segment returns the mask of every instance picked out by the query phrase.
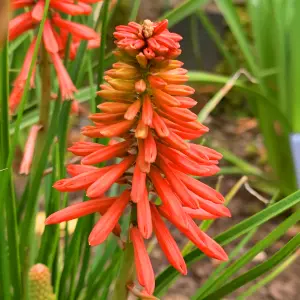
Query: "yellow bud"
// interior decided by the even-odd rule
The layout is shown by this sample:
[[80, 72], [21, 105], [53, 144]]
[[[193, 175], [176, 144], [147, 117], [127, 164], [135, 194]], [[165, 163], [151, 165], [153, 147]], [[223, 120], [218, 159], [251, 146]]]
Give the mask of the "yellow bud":
[[139, 64], [142, 68], [146, 68], [148, 63], [148, 61], [144, 54], [141, 51], [136, 57], [137, 60]]
[[134, 86], [135, 82], [132, 80], [114, 79], [108, 79], [107, 82], [115, 89], [121, 91], [134, 91]]
[[146, 89], [146, 82], [142, 79], [138, 80], [135, 84], [135, 89], [137, 93], [143, 93]]
[[53, 293], [53, 289], [51, 283], [51, 274], [49, 270], [45, 265], [41, 264], [36, 264], [30, 269], [29, 274], [29, 295], [31, 300], [53, 300], [55, 299], [55, 295]]

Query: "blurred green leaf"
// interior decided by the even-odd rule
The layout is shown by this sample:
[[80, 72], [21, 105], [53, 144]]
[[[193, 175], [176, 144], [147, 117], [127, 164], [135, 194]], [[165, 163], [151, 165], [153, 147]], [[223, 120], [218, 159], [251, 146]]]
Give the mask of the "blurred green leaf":
[[[41, 244], [39, 249], [39, 253], [36, 260], [36, 263], [42, 263], [46, 265], [52, 270], [54, 259], [56, 254], [59, 241], [60, 237], [60, 229], [59, 225], [53, 225], [51, 226], [45, 226], [45, 228], [41, 240]], [[46, 205], [45, 212], [46, 216], [48, 216], [58, 210], [59, 210], [61, 196], [60, 192], [52, 188], [53, 184], [60, 178], [60, 160], [58, 144], [56, 143], [53, 150], [54, 153], [53, 158], [53, 170], [51, 174], [51, 180], [48, 181], [48, 189], [50, 189], [48, 197], [46, 200]]]
[[[262, 133], [264, 137], [264, 143], [267, 149], [269, 162], [272, 167], [274, 175], [280, 180], [285, 188], [283, 192], [287, 194], [296, 190], [296, 184], [294, 166], [289, 148], [289, 133], [292, 132], [293, 122], [293, 114], [289, 113], [285, 114], [287, 107], [293, 106], [290, 102], [291, 96], [286, 94], [289, 90], [298, 93], [295, 85], [289, 85], [293, 81], [286, 71], [287, 61], [287, 55], [292, 52], [289, 48], [289, 43], [285, 40], [287, 36], [291, 36], [292, 28], [287, 27], [289, 17], [289, 26], [292, 22], [294, 14], [287, 11], [296, 11], [295, 1], [288, 2], [279, 0], [261, 1], [248, 1], [249, 13], [251, 20], [252, 31], [254, 42], [254, 51], [252, 47], [250, 40], [247, 36], [232, 0], [216, 0], [216, 4], [222, 13], [231, 31], [237, 42], [245, 61], [247, 67], [257, 80], [259, 90], [268, 101], [254, 98], [255, 102], [250, 105], [257, 119]], [[261, 78], [262, 70], [275, 68], [277, 71], [277, 84], [274, 80], [274, 75], [267, 78]], [[296, 56], [295, 61], [290, 63], [298, 72], [297, 61], [299, 60]], [[296, 49], [298, 38], [295, 32], [294, 46]], [[270, 103], [277, 108], [277, 112], [274, 110], [270, 111]], [[298, 76], [296, 73], [292, 72], [296, 83]], [[288, 83], [288, 88], [283, 86]], [[251, 96], [246, 98], [251, 101]], [[288, 175], [282, 177], [283, 173]], [[280, 81], [285, 80], [285, 83]]]
[[252, 53], [250, 45], [244, 30], [240, 22], [238, 14], [236, 9], [232, 1], [233, 0], [216, 0], [215, 2], [222, 13], [227, 23], [234, 35], [240, 46], [241, 50], [245, 57], [247, 63], [252, 73], [256, 76], [259, 74], [259, 70], [255, 61], [255, 58]]
[[[101, 43], [98, 56], [99, 58], [98, 68], [97, 73], [97, 82], [98, 86], [103, 82], [103, 78], [105, 67], [104, 65], [105, 57], [106, 40], [107, 36], [108, 23], [109, 5], [110, 1], [108, 0], [104, 0], [104, 2], [101, 11], [101, 39]], [[101, 100], [101, 99], [98, 95], [96, 98], [96, 104], [100, 104]]]
[[140, 8], [141, 0], [133, 0], [133, 3], [131, 11], [129, 18], [129, 21], [135, 21], [137, 17], [139, 8]]
[[276, 266], [281, 263], [295, 251], [299, 248], [300, 240], [300, 234], [298, 234], [293, 238], [283, 247], [275, 254], [269, 259], [263, 263], [253, 268], [249, 271], [243, 274], [230, 282], [218, 290], [207, 296], [202, 300], [211, 300], [220, 299], [229, 294], [248, 283], [254, 280], [258, 277], [264, 274], [272, 269]]
[[288, 229], [295, 224], [300, 220], [300, 210], [296, 212], [284, 221], [274, 230], [266, 237], [257, 243], [248, 251], [240, 258], [231, 265], [220, 275], [208, 285], [204, 289], [200, 289], [192, 299], [195, 300], [201, 300], [205, 298], [205, 296], [209, 294], [219, 288], [219, 287], [224, 285], [228, 279], [239, 271], [242, 267], [248, 263], [259, 253], [277, 241], [281, 236], [285, 234]]
[[204, 283], [196, 292], [193, 296], [196, 300], [198, 296], [199, 298], [207, 289], [207, 288], [211, 287], [218, 278], [218, 277], [226, 267], [230, 263], [235, 259], [238, 254], [242, 251], [245, 246], [251, 239], [257, 230], [257, 228], [254, 228], [246, 234], [236, 247], [229, 253], [229, 260], [220, 264], [209, 276], [209, 277]]
[[236, 299], [238, 300], [242, 300], [246, 299], [253, 294], [258, 290], [266, 285], [275, 278], [288, 268], [299, 256], [299, 252], [296, 251], [296, 253], [287, 258], [283, 263], [276, 268], [269, 274], [266, 277], [259, 281], [237, 297]]
[[[1, 184], [4, 177], [9, 178], [11, 173], [9, 168], [7, 168], [6, 159], [9, 152], [9, 137], [8, 130], [9, 132], [8, 110], [9, 88], [8, 84], [9, 80], [8, 59], [8, 42], [4, 40], [4, 45], [0, 45], [0, 150], [1, 154], [0, 157], [0, 168], [3, 171], [0, 173]], [[8, 250], [8, 245], [5, 230], [0, 230], [0, 280], [1, 284], [0, 293], [0, 298], [6, 300], [11, 299], [10, 276], [15, 276], [14, 272], [17, 270], [12, 270], [13, 274], [10, 274], [10, 266], [12, 262], [9, 265]], [[3, 198], [0, 202], [0, 209], [2, 213], [0, 217], [0, 228], [5, 228], [6, 221], [4, 212], [6, 207], [8, 213], [13, 213], [8, 210], [9, 206], [6, 206], [6, 200], [11, 201], [11, 199], [5, 198], [9, 195], [2, 194]], [[16, 277], [16, 287], [17, 291], [16, 294], [18, 294], [18, 286], [20, 283], [20, 278]], [[18, 270], [20, 266], [15, 266]], [[3, 172], [4, 169], [7, 172]], [[9, 227], [8, 230], [12, 230]]]
[[20, 45], [22, 45], [22, 44], [29, 36], [29, 34], [27, 33], [26, 33], [22, 34], [22, 35], [18, 37], [14, 40], [9, 43], [9, 53], [11, 54], [15, 52]]
[[[216, 237], [215, 240], [222, 245], [225, 245], [245, 234], [254, 228], [264, 223], [278, 215], [294, 206], [300, 202], [300, 191], [290, 195], [278, 202], [247, 219], [232, 227]], [[155, 295], [159, 297], [167, 290], [172, 283], [179, 275], [179, 274], [173, 267], [169, 267], [159, 274], [156, 280], [156, 284]], [[185, 260], [188, 265], [204, 257], [204, 254], [198, 249], [197, 249], [184, 256]]]
[[85, 298], [83, 299], [99, 299], [99, 297], [97, 297], [97, 290], [99, 291], [103, 286], [104, 290], [110, 283], [110, 281], [108, 281], [104, 280], [108, 277], [111, 278], [115, 278], [118, 271], [119, 271], [120, 265], [121, 254], [119, 250], [118, 252], [114, 254], [110, 253], [111, 258], [106, 264], [100, 271], [98, 274], [99, 275], [95, 280], [95, 281], [87, 285], [87, 289]]
[[[250, 87], [241, 80], [237, 80], [233, 88], [239, 90], [245, 94], [251, 96], [255, 97], [249, 97], [248, 100], [258, 102], [259, 101], [264, 103], [270, 113], [274, 115], [280, 121], [282, 125], [282, 129], [286, 132], [290, 132], [291, 128], [289, 122], [279, 109], [267, 98], [256, 88]], [[208, 73], [206, 72], [191, 71], [188, 73], [190, 82], [196, 82], [202, 84], [226, 84], [230, 79], [230, 77]]]
[[[289, 54], [291, 62], [290, 65], [290, 69], [288, 74], [281, 72], [282, 76], [280, 82], [282, 81], [281, 88], [285, 82], [286, 89], [289, 89], [289, 94], [290, 98], [286, 97], [286, 93], [282, 95], [282, 102], [290, 105], [289, 109], [287, 113], [292, 119], [293, 132], [300, 132], [300, 105], [299, 107], [300, 88], [299, 84], [300, 78], [300, 46], [299, 31], [298, 29], [300, 25], [299, 15], [300, 7], [300, 1], [290, 1], [289, 5], [292, 5], [293, 16], [289, 25], [288, 29], [282, 32], [283, 37], [287, 37], [289, 38], [288, 42], [290, 46], [289, 49], [289, 53], [284, 53], [285, 55]], [[286, 1], [282, 6], [286, 6], [287, 5]], [[282, 57], [282, 65], [285, 62]], [[285, 49], [283, 44], [281, 48]], [[282, 22], [282, 20], [278, 20], [278, 22]], [[280, 12], [280, 7], [278, 9]], [[282, 31], [285, 29], [283, 27]]]
[[237, 63], [236, 59], [230, 52], [227, 48], [223, 41], [218, 32], [213, 25], [206, 14], [207, 13], [200, 9], [196, 12], [196, 14], [204, 27], [212, 40], [213, 40], [219, 51], [228, 62], [231, 68], [232, 73], [233, 72], [237, 70]]
[[186, 0], [175, 8], [169, 11], [159, 18], [160, 20], [167, 19], [168, 19], [169, 23], [169, 27], [171, 27], [176, 24], [178, 23], [185, 18], [193, 13], [202, 6], [206, 4], [209, 0]]

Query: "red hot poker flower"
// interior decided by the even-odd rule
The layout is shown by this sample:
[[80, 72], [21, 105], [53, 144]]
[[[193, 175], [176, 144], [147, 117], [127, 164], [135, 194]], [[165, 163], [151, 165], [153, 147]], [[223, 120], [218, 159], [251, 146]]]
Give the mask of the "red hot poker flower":
[[[100, 47], [100, 37], [94, 30], [84, 25], [73, 22], [67, 21], [61, 18], [58, 11], [72, 16], [81, 15], [87, 15], [91, 13], [92, 9], [89, 3], [95, 3], [103, 0], [96, 0], [91, 2], [87, 1], [69, 1], [51, 0], [49, 6], [49, 13], [45, 22], [43, 34], [43, 43], [45, 48], [51, 57], [57, 75], [60, 88], [63, 99], [73, 99], [76, 89], [70, 77], [61, 60], [64, 55], [67, 44], [69, 34], [71, 35], [70, 58], [74, 59], [81, 40], [88, 40], [88, 49]], [[30, 11], [18, 15], [9, 22], [9, 40], [11, 41], [27, 31], [38, 27], [43, 17], [45, 4], [44, 0], [33, 1], [27, 0], [11, 0], [11, 7], [14, 11], [20, 8], [28, 7]], [[35, 38], [34, 38], [24, 62], [22, 70], [15, 82], [10, 98], [10, 109], [13, 113], [20, 102], [23, 92], [24, 84], [28, 76], [29, 69], [32, 59], [33, 51], [35, 43]], [[31, 87], [33, 87], [35, 72], [33, 72], [31, 79]]]
[[73, 97], [73, 93], [77, 91], [77, 90], [72, 81], [67, 71], [64, 66], [62, 61], [59, 56], [57, 52], [55, 53], [51, 53], [50, 51], [49, 55], [50, 54], [58, 79], [59, 84], [61, 93], [63, 99], [72, 99]]
[[[224, 199], [221, 194], [191, 175], [203, 177], [216, 174], [219, 169], [217, 165], [222, 155], [212, 149], [186, 141], [194, 138], [198, 138], [207, 132], [208, 128], [197, 121], [197, 116], [188, 110], [198, 103], [190, 97], [195, 91], [184, 84], [188, 78], [181, 62], [175, 59], [181, 52], [179, 42], [182, 37], [167, 30], [167, 20], [157, 23], [147, 20], [142, 24], [131, 22], [127, 25], [117, 25], [115, 35], [117, 47], [115, 54], [119, 61], [113, 65], [112, 69], [105, 72], [105, 82], [98, 93], [105, 101], [98, 106], [101, 112], [89, 116], [95, 125], [85, 127], [81, 133], [92, 138], [109, 137], [113, 142], [106, 146], [90, 142], [75, 143], [69, 150], [82, 158], [81, 165], [72, 165], [67, 168], [72, 178], [59, 180], [54, 187], [61, 191], [85, 190], [90, 199], [101, 198], [114, 182], [126, 186], [125, 191], [106, 211], [90, 235], [89, 244], [96, 245], [103, 242], [115, 226], [128, 203], [136, 212], [137, 219], [131, 222], [130, 237], [134, 246], [136, 270], [138, 280], [145, 290], [143, 293], [152, 294], [154, 289], [154, 275], [143, 239], [149, 239], [153, 231], [163, 251], [172, 265], [183, 274], [187, 273], [186, 265], [179, 249], [166, 226], [163, 217], [172, 223], [202, 251], [208, 256], [221, 260], [227, 260], [227, 256], [222, 247], [200, 230], [193, 219], [207, 220], [230, 216], [230, 212], [224, 205]], [[55, 213], [55, 219], [51, 215], [47, 220], [53, 223], [69, 220], [69, 215], [64, 215], [64, 211]], [[122, 158], [120, 163], [101, 168], [90, 166], [117, 158]], [[152, 200], [154, 194], [161, 199], [162, 205], [155, 204]], [[76, 213], [73, 206], [72, 211], [73, 217], [80, 216], [80, 212]]]
[[[36, 39], [34, 38], [31, 43], [28, 49], [21, 71], [17, 77], [14, 83], [14, 86], [10, 96], [9, 103], [9, 107], [11, 112], [13, 112], [20, 102], [22, 97], [26, 80], [28, 76], [29, 71], [32, 60], [34, 50], [36, 42]], [[34, 88], [34, 80], [36, 67], [34, 67], [30, 80], [30, 86]]]

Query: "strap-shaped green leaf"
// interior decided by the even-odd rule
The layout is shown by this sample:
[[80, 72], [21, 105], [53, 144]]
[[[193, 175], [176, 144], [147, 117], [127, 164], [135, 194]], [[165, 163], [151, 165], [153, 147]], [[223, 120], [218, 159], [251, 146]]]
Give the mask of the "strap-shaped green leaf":
[[[215, 240], [222, 245], [225, 245], [245, 234], [254, 228], [264, 223], [285, 211], [289, 209], [295, 205], [300, 202], [300, 191], [297, 191], [278, 202], [247, 219], [232, 227], [228, 230], [221, 234], [217, 236]], [[172, 283], [180, 274], [172, 267], [168, 267], [158, 276], [156, 280], [156, 284], [155, 295], [159, 297], [164, 293]], [[203, 258], [204, 254], [200, 250], [196, 249], [190, 253], [185, 256], [185, 260], [188, 265]]]
[[186, 0], [185, 2], [170, 11], [169, 11], [161, 17], [160, 16], [160, 20], [167, 19], [168, 19], [169, 23], [169, 27], [171, 27], [193, 13], [202, 6], [208, 2], [208, 0]]
[[220, 299], [236, 290], [240, 287], [254, 280], [258, 277], [264, 274], [272, 269], [276, 266], [281, 263], [290, 255], [299, 248], [300, 242], [300, 234], [298, 234], [293, 238], [283, 247], [275, 254], [269, 259], [263, 263], [253, 268], [249, 271], [243, 274], [230, 282], [218, 290], [202, 299], [205, 300], [213, 300]]
[[141, 0], [134, 0], [131, 8], [131, 12], [129, 17], [129, 21], [135, 21], [138, 14], [138, 12], [141, 2]]
[[[6, 159], [9, 152], [9, 137], [8, 132], [9, 128], [8, 113], [8, 100], [9, 96], [8, 81], [9, 74], [8, 67], [8, 43], [9, 42], [5, 41], [4, 45], [0, 45], [0, 67], [0, 154], [0, 170], [6, 170], [6, 172], [0, 172], [0, 179], [2, 184], [2, 178], [10, 176], [11, 172], [6, 166]], [[1, 280], [0, 298], [5, 300], [11, 297], [9, 268], [8, 249], [8, 244], [6, 239], [6, 235], [4, 230], [0, 230], [0, 282]], [[0, 228], [5, 228], [5, 214], [3, 213], [0, 217]], [[5, 194], [4, 197], [0, 202], [0, 211], [4, 213], [5, 204]], [[17, 277], [15, 283], [17, 290], [21, 280]], [[8, 207], [6, 207], [7, 213], [9, 213]], [[14, 228], [8, 228], [7, 230], [9, 231]]]
[[200, 300], [204, 299], [206, 295], [220, 287], [232, 276], [239, 270], [248, 263], [259, 253], [264, 250], [271, 245], [283, 235], [285, 234], [288, 229], [300, 220], [300, 209], [284, 221], [274, 230], [266, 237], [260, 241], [231, 265], [220, 275], [204, 289], [200, 288], [192, 299], [195, 300]]
[[[99, 51], [99, 60], [98, 71], [97, 70], [98, 77], [97, 79], [98, 87], [103, 81], [104, 68], [105, 52], [106, 43], [108, 24], [109, 5], [110, 1], [109, 0], [105, 0], [101, 11], [101, 18], [102, 16], [101, 25], [101, 43]], [[102, 99], [98, 96], [97, 95], [96, 102], [98, 104], [100, 104], [101, 100]]]
[[235, 299], [239, 300], [243, 300], [247, 299], [254, 293], [259, 289], [265, 286], [284, 271], [287, 268], [299, 257], [299, 252], [296, 251], [293, 255], [289, 256], [285, 261], [273, 270], [266, 276], [255, 284], [253, 285], [247, 290], [241, 294]]
[[[246, 98], [250, 101], [256, 101], [256, 98], [265, 105], [270, 113], [273, 114], [282, 125], [282, 129], [286, 131], [286, 132], [290, 132], [291, 128], [290, 124], [286, 118], [274, 103], [260, 92], [256, 86], [252, 87], [246, 84], [241, 80], [237, 80], [232, 88], [234, 88], [240, 91], [244, 94], [251, 96], [252, 97]], [[207, 83], [208, 84], [219, 84], [223, 85], [227, 83], [230, 79], [228, 76], [218, 75], [206, 72], [195, 71], [191, 71], [188, 73], [190, 82], [195, 82], [203, 84]]]

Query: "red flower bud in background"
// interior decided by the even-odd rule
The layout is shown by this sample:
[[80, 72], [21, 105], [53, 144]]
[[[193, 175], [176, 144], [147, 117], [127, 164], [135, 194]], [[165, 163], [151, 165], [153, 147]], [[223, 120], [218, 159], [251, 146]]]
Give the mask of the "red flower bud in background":
[[[83, 127], [82, 134], [92, 138], [106, 137], [114, 138], [112, 143], [106, 146], [90, 142], [75, 143], [69, 150], [76, 155], [83, 157], [80, 165], [72, 165], [67, 168], [72, 177], [58, 181], [53, 187], [65, 193], [84, 189], [90, 200], [64, 209], [48, 217], [46, 224], [54, 224], [94, 212], [102, 199], [107, 199], [104, 195], [115, 182], [124, 186], [124, 192], [117, 198], [100, 219], [91, 233], [89, 239], [90, 246], [102, 243], [113, 230], [128, 204], [137, 210], [136, 220], [132, 220], [130, 236], [134, 249], [137, 278], [145, 293], [151, 295], [154, 290], [154, 274], [143, 239], [149, 239], [153, 231], [162, 249], [170, 263], [182, 274], [187, 274], [186, 265], [178, 247], [167, 227], [163, 218], [172, 223], [202, 251], [208, 256], [221, 260], [227, 260], [227, 256], [223, 249], [197, 226], [193, 219], [207, 220], [230, 216], [230, 212], [224, 205], [224, 199], [221, 194], [192, 176], [210, 176], [216, 174], [219, 170], [217, 163], [223, 156], [212, 149], [186, 141], [203, 136], [209, 129], [197, 121], [197, 116], [189, 110], [198, 102], [189, 97], [194, 93], [194, 89], [183, 84], [187, 81], [187, 70], [182, 68], [183, 63], [175, 59], [181, 52], [179, 42], [182, 37], [167, 30], [168, 20], [155, 23], [147, 20], [140, 24], [131, 21], [128, 25], [117, 26], [114, 34], [117, 47], [115, 54], [119, 61], [113, 65], [113, 69], [105, 71], [105, 79], [107, 83], [102, 85], [98, 95], [107, 100], [98, 106], [101, 112], [89, 116], [95, 125]], [[99, 168], [92, 165], [119, 157], [120, 163]], [[154, 194], [161, 199], [161, 204], [157, 204], [152, 201]]]
[[19, 173], [28, 175], [29, 173], [33, 158], [34, 153], [35, 143], [37, 138], [38, 132], [41, 128], [41, 126], [37, 125], [33, 125], [30, 130], [28, 138], [25, 146], [23, 158], [21, 163]]
[[[70, 54], [70, 59], [75, 59], [81, 40], [88, 40], [88, 49], [96, 48], [100, 46], [100, 36], [91, 28], [84, 25], [62, 19], [59, 13], [62, 13], [73, 16], [90, 14], [92, 11], [90, 4], [102, 1], [103, 0], [85, 1], [69, 1], [51, 0], [49, 6], [49, 12], [46, 19], [43, 32], [43, 43], [46, 50], [49, 54], [54, 65], [58, 79], [60, 89], [63, 100], [74, 98], [74, 93], [76, 89], [61, 59], [65, 55], [69, 33], [71, 37]], [[40, 25], [44, 12], [45, 0], [34, 1], [28, 0], [11, 0], [11, 8], [15, 10], [28, 7], [29, 11], [18, 15], [9, 22], [9, 40], [11, 41], [29, 30], [34, 29]], [[10, 96], [9, 105], [11, 113], [15, 111], [21, 100], [26, 79], [27, 79], [35, 45], [35, 36], [24, 60], [24, 64], [19, 75], [14, 83], [14, 87]], [[34, 85], [35, 69], [31, 77], [31, 87], [35, 86]]]

